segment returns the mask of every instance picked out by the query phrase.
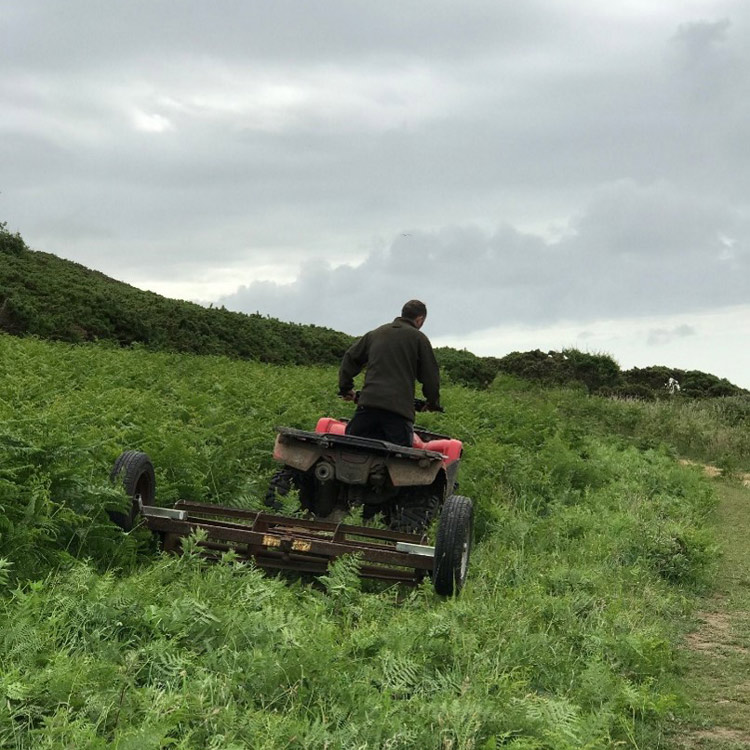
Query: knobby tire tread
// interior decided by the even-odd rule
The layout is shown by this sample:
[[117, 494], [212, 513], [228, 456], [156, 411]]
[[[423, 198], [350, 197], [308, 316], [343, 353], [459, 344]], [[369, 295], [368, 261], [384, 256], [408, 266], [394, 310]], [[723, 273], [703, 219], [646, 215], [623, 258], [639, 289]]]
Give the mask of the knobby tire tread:
[[302, 501], [303, 481], [303, 477], [301, 472], [297, 470], [288, 468], [283, 468], [274, 473], [269, 483], [264, 502], [266, 506], [276, 511], [282, 510], [283, 505], [279, 502], [278, 497], [285, 497], [291, 489], [297, 489], [300, 493], [300, 498]]
[[111, 520], [126, 531], [131, 531], [138, 509], [135, 504], [135, 493], [142, 478], [146, 475], [147, 479], [146, 493], [141, 499], [143, 504], [148, 505], [153, 504], [155, 499], [155, 478], [153, 465], [148, 455], [142, 452], [133, 450], [125, 450], [116, 460], [110, 474], [110, 481], [114, 483], [120, 483], [128, 496], [133, 498], [129, 512], [117, 511], [108, 511]]
[[439, 510], [441, 500], [441, 496], [436, 493], [432, 493], [403, 498], [396, 502], [395, 507], [391, 515], [389, 526], [391, 530], [408, 533], [423, 533], [429, 526]]
[[453, 495], [447, 499], [442, 511], [438, 529], [435, 550], [435, 564], [433, 576], [433, 583], [436, 593], [445, 596], [450, 596], [459, 592], [464, 583], [460, 578], [461, 561], [464, 541], [468, 534], [469, 552], [471, 548], [471, 537], [473, 522], [473, 505], [471, 500], [463, 496]]

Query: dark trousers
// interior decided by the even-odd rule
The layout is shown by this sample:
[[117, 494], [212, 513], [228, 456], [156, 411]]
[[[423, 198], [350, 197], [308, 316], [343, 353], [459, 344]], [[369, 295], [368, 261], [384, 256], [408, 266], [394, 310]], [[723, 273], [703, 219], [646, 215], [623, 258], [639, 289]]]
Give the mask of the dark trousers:
[[354, 415], [348, 423], [346, 429], [346, 434], [381, 440], [400, 445], [411, 447], [413, 435], [412, 422], [403, 416], [387, 410], [371, 407], [358, 406]]

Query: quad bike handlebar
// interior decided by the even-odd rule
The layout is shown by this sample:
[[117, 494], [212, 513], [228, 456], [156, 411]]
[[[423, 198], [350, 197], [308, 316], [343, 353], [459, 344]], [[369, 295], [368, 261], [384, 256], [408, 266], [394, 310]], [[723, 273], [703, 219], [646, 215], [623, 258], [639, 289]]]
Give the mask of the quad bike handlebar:
[[434, 405], [423, 399], [415, 398], [414, 400], [415, 412], [429, 412], [431, 411], [443, 413], [445, 412], [445, 408], [439, 405]]

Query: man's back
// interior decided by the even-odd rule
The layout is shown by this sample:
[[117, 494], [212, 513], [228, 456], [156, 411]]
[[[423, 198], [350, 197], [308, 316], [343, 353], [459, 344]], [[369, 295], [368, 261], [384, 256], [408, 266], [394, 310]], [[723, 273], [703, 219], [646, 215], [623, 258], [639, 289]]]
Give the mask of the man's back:
[[439, 405], [439, 369], [430, 343], [414, 321], [404, 317], [398, 317], [393, 321], [367, 333], [347, 351], [342, 362], [339, 379], [342, 394], [353, 387], [353, 378], [366, 366], [365, 382], [359, 400], [360, 407], [388, 410], [409, 420], [414, 420], [414, 384], [417, 379], [423, 384], [423, 392], [428, 402], [435, 406]]

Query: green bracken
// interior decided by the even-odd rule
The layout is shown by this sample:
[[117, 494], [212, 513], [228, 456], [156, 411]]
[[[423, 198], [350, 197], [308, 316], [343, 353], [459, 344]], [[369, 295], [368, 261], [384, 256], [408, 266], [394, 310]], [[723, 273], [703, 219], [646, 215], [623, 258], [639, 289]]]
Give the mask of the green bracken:
[[[582, 390], [541, 390], [504, 375], [483, 392], [452, 385], [445, 389], [446, 415], [424, 414], [426, 425], [465, 440], [460, 492], [475, 499], [477, 540], [466, 588], [457, 600], [440, 600], [428, 585], [412, 590], [360, 582], [353, 559], [340, 559], [322, 580], [270, 577], [231, 558], [212, 566], [199, 558], [190, 539], [182, 557], [162, 556], [142, 529], [126, 535], [110, 525], [105, 510], [128, 502], [106, 479], [114, 459], [125, 447], [148, 451], [156, 466], [159, 503], [184, 498], [259, 508], [273, 466], [271, 451], [276, 424], [311, 428], [321, 414], [346, 415], [352, 407], [336, 399], [334, 367], [293, 367], [98, 345], [73, 345], [0, 335], [0, 623], [0, 748], [499, 748], [546, 750], [618, 747], [658, 747], [671, 714], [682, 701], [677, 679], [676, 643], [694, 597], [710, 576], [717, 550], [705, 527], [713, 506], [712, 490], [698, 470], [678, 465], [664, 424], [686, 420], [681, 402], [652, 407], [591, 397]], [[728, 407], [725, 429], [744, 430], [742, 407]], [[714, 449], [707, 437], [694, 450]]]

